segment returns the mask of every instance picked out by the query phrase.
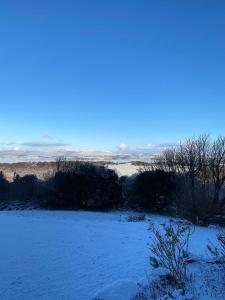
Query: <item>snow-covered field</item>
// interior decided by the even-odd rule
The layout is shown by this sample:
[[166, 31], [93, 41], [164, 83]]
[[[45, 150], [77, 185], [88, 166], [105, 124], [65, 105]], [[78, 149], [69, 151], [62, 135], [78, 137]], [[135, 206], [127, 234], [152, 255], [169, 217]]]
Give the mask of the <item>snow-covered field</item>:
[[134, 165], [133, 164], [128, 162], [128, 163], [111, 164], [108, 165], [108, 168], [115, 170], [118, 175], [121, 176], [131, 176], [139, 172], [140, 166]]
[[[150, 270], [148, 245], [149, 241], [148, 220], [141, 222], [127, 222], [127, 217], [130, 213], [113, 212], [109, 213], [85, 212], [37, 211], [5, 211], [0, 213], [0, 299], [30, 300], [35, 299], [51, 300], [55, 299], [76, 300], [90, 300], [97, 291], [118, 280], [130, 280], [136, 282], [145, 277]], [[209, 240], [215, 242], [217, 230], [213, 228], [205, 228], [197, 227], [191, 239], [190, 251], [196, 255], [206, 255], [206, 246]], [[157, 224], [165, 222], [165, 217], [150, 215], [146, 218]]]

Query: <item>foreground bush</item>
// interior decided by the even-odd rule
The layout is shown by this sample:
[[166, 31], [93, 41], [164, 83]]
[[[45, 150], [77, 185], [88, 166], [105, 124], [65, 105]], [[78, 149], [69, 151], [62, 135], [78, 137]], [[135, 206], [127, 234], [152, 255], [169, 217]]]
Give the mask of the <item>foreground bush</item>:
[[187, 261], [189, 257], [189, 251], [188, 251], [190, 235], [192, 234], [190, 227], [185, 225], [174, 225], [171, 224], [167, 225], [162, 225], [162, 230], [158, 229], [153, 225], [150, 226], [150, 230], [153, 234], [152, 243], [150, 246], [151, 253], [154, 255], [150, 259], [151, 265], [156, 268], [160, 266], [164, 267], [168, 272], [171, 277], [172, 282], [180, 287], [184, 287], [187, 280], [187, 273], [186, 271]]
[[217, 234], [217, 238], [219, 246], [219, 247], [216, 246], [211, 243], [208, 245], [207, 246], [208, 249], [210, 253], [214, 258], [216, 261], [222, 263], [224, 266], [224, 273], [225, 271], [225, 229], [222, 229], [218, 235]]

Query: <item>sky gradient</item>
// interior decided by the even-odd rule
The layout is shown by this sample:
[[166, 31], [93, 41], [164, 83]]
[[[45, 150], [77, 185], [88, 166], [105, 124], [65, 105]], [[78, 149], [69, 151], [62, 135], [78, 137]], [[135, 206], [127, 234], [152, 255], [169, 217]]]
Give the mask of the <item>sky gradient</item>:
[[225, 0], [156, 1], [94, 0], [71, 1], [67, 0], [13, 1], [0, 1], [0, 34], [1, 38], [0, 57], [0, 129], [0, 151], [67, 149], [116, 149], [126, 147], [132, 148], [144, 147], [148, 144], [174, 143], [187, 137], [207, 132], [214, 136], [225, 133]]

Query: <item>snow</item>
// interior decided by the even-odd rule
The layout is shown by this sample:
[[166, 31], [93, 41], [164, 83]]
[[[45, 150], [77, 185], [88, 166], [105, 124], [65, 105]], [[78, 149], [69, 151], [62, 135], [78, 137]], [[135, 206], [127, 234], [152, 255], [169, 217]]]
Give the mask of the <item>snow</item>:
[[93, 296], [93, 300], [106, 300], [104, 299], [111, 300], [116, 300], [114, 299], [121, 300], [125, 300], [132, 299], [137, 295], [140, 290], [139, 286], [135, 282], [127, 280], [119, 280], [112, 283], [112, 284], [105, 287], [99, 291]]
[[[86, 212], [39, 211], [6, 211], [0, 212], [0, 236], [1, 240], [0, 255], [0, 299], [14, 300], [35, 299], [51, 300], [55, 299], [76, 300], [91, 300], [96, 293], [103, 293], [107, 290], [109, 295], [121, 289], [122, 282], [130, 287], [129, 292], [134, 293], [135, 283], [146, 276], [146, 272], [150, 272], [148, 243], [150, 242], [148, 229], [149, 219], [156, 224], [164, 223], [168, 218], [155, 215], [149, 215], [144, 222], [127, 222], [127, 218], [132, 212], [114, 212], [108, 213]], [[199, 256], [206, 255], [206, 246], [209, 240], [215, 243], [217, 228], [209, 228], [197, 227], [191, 239], [190, 251]], [[125, 294], [121, 293], [115, 300], [123, 300]], [[113, 299], [111, 295], [107, 300]], [[129, 290], [125, 288], [126, 294]]]

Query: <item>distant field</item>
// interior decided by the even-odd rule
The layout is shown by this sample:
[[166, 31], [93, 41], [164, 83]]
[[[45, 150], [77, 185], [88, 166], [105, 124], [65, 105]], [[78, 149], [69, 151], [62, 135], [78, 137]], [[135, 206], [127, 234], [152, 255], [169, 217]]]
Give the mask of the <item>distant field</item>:
[[55, 163], [53, 162], [47, 162], [29, 163], [22, 162], [20, 163], [0, 163], [0, 171], [3, 171], [4, 174], [9, 181], [13, 180], [14, 173], [19, 174], [17, 175], [23, 176], [27, 174], [35, 174], [38, 178], [42, 179], [48, 174], [54, 171], [55, 167]]
[[[39, 179], [43, 179], [50, 174], [56, 169], [56, 163], [54, 162], [43, 162], [33, 163], [21, 162], [19, 163], [0, 163], [0, 171], [3, 171], [4, 174], [9, 181], [13, 180], [14, 173], [19, 174], [17, 175], [23, 176], [27, 174], [35, 174]], [[136, 163], [133, 162], [121, 163], [96, 162], [97, 164], [101, 164], [106, 166], [114, 170], [118, 173], [119, 176], [130, 176], [138, 172], [138, 170], [145, 164], [140, 162]]]
[[119, 176], [131, 176], [136, 173], [137, 173], [141, 166], [142, 165], [135, 165], [131, 163], [122, 163], [120, 164], [112, 164], [114, 165], [109, 164], [108, 167], [114, 170], [118, 173]]

